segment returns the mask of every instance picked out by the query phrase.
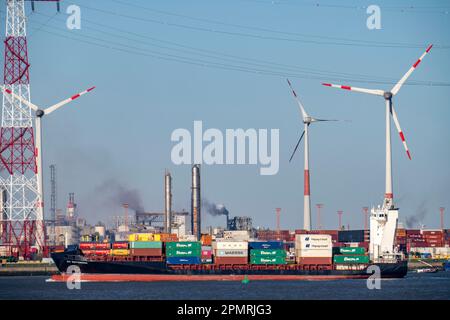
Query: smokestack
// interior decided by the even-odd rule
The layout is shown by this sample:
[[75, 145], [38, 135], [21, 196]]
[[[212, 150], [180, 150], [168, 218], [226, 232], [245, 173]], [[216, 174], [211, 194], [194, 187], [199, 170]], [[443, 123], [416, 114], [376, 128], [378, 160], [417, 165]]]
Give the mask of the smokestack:
[[172, 192], [171, 194], [172, 188], [172, 180], [170, 172], [166, 171], [165, 176], [165, 200], [164, 225], [164, 229], [166, 233], [171, 233], [172, 219]]
[[200, 240], [201, 234], [201, 200], [200, 177], [200, 164], [195, 164], [192, 168], [192, 185], [191, 208], [191, 220], [192, 234], [196, 236], [198, 241]]

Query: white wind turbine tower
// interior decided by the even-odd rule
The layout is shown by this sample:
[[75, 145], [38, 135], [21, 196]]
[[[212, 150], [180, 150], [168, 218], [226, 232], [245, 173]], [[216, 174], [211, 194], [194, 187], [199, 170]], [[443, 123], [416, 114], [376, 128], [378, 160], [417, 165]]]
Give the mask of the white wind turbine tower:
[[36, 135], [35, 139], [37, 170], [37, 184], [39, 200], [38, 202], [39, 206], [38, 211], [38, 215], [40, 219], [44, 220], [44, 208], [43, 183], [42, 160], [42, 139], [41, 118], [45, 115], [47, 115], [55, 111], [65, 105], [75, 100], [81, 96], [95, 89], [95, 87], [92, 87], [67, 99], [66, 99], [47, 108], [43, 109], [40, 108], [34, 104], [12, 92], [11, 90], [1, 86], [1, 89], [4, 93], [12, 95], [16, 99], [20, 100], [24, 104], [31, 108], [31, 109], [35, 111]]
[[391, 114], [408, 157], [411, 161], [411, 156], [395, 110], [392, 101], [393, 97], [397, 94], [403, 85], [425, 56], [431, 50], [432, 46], [431, 44], [421, 56], [395, 85], [390, 91], [374, 89], [368, 89], [327, 83], [323, 83], [324, 86], [339, 88], [346, 90], [364, 93], [381, 96], [385, 99], [386, 107], [385, 126], [386, 124], [386, 154], [385, 193], [383, 206], [376, 209], [372, 207], [370, 221], [370, 252], [373, 259], [378, 259], [385, 255], [390, 255], [394, 254], [394, 239], [398, 216], [398, 208], [394, 207], [392, 181], [391, 133], [391, 129], [390, 114]]
[[315, 122], [332, 121], [338, 121], [336, 120], [319, 119], [311, 117], [307, 114], [295, 91], [290, 82], [288, 78], [287, 80], [288, 84], [295, 98], [300, 109], [301, 114], [304, 125], [304, 130], [298, 141], [290, 158], [289, 162], [291, 161], [304, 135], [305, 138], [304, 141], [304, 202], [304, 221], [303, 228], [308, 231], [311, 230], [311, 216], [310, 185], [309, 162], [309, 144], [308, 129], [310, 124]]

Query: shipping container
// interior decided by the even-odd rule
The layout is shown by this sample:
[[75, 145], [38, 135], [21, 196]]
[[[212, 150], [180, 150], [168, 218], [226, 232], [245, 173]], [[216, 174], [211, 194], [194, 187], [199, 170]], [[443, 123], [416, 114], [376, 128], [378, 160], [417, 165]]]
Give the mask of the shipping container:
[[226, 256], [235, 257], [248, 257], [248, 250], [236, 249], [217, 249], [219, 250], [215, 250], [214, 255], [217, 257], [228, 257]]
[[250, 259], [250, 263], [253, 264], [286, 264], [286, 257], [284, 256], [275, 256], [271, 257], [267, 256], [252, 256]]
[[311, 265], [309, 264], [316, 265], [331, 265], [332, 263], [332, 257], [297, 257], [296, 260], [297, 264], [305, 264]]
[[248, 242], [244, 241], [221, 241], [219, 242], [215, 242], [215, 245], [216, 249], [228, 249], [247, 250], [248, 248]]
[[83, 249], [82, 248], [82, 253], [87, 256], [91, 255], [95, 255], [95, 250]]
[[92, 242], [84, 242], [79, 244], [79, 248], [82, 250], [94, 250], [96, 247], [96, 243]]
[[170, 242], [166, 243], [166, 250], [169, 249], [169, 250], [176, 249], [190, 249], [201, 250], [201, 243], [196, 241], [184, 241], [182, 242]]
[[321, 249], [317, 250], [295, 250], [295, 255], [298, 257], [332, 257], [332, 248], [325, 250]]
[[201, 263], [204, 264], [211, 264], [213, 262], [212, 258], [203, 258], [202, 256], [201, 261]]
[[199, 257], [201, 256], [201, 252], [200, 248], [195, 249], [185, 248], [170, 248], [166, 249], [166, 256], [169, 257]]
[[338, 241], [341, 242], [364, 242], [365, 240], [365, 234], [364, 230], [342, 230], [338, 232]]
[[96, 249], [95, 251], [95, 255], [101, 256], [105, 256], [110, 255], [110, 250], [108, 249]]
[[163, 243], [160, 241], [135, 241], [129, 243], [129, 247], [132, 249], [161, 249]]
[[364, 255], [365, 253], [365, 248], [359, 247], [340, 247], [339, 249], [339, 253], [349, 255]]
[[200, 257], [195, 257], [191, 256], [193, 257], [167, 257], [166, 262], [168, 264], [201, 264], [201, 260]]
[[211, 245], [212, 241], [212, 236], [208, 234], [203, 234], [201, 237], [201, 244], [204, 245], [208, 246]]
[[128, 242], [115, 242], [112, 244], [112, 248], [115, 249], [128, 249]]
[[142, 241], [154, 241], [154, 234], [150, 233], [132, 233], [134, 234], [130, 234], [128, 238], [129, 240], [129, 242]]
[[364, 255], [335, 255], [333, 258], [334, 263], [369, 263], [369, 257]]
[[130, 254], [128, 253], [130, 253], [128, 249], [112, 249], [111, 252], [112, 255], [115, 256], [126, 256]]
[[151, 256], [155, 257], [162, 256], [162, 248], [141, 248], [137, 249], [131, 249], [130, 252], [131, 256], [147, 256], [145, 257]]
[[201, 250], [201, 255], [204, 256], [212, 256], [212, 252], [213, 254], [212, 250]]
[[248, 245], [249, 249], [282, 249], [283, 247], [283, 242], [281, 241], [259, 241], [255, 242], [249, 242]]
[[279, 256], [286, 257], [286, 251], [282, 249], [254, 249], [250, 250], [250, 255], [253, 256]]
[[215, 257], [214, 259], [214, 263], [219, 265], [228, 264], [243, 265], [248, 264], [248, 257]]

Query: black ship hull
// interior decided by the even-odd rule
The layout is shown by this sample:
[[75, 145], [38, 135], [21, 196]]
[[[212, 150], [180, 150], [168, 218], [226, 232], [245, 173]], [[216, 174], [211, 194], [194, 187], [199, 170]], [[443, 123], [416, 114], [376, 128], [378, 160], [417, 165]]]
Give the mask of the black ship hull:
[[[105, 274], [138, 275], [209, 276], [218, 275], [222, 276], [229, 275], [281, 276], [322, 276], [349, 278], [367, 278], [373, 274], [373, 272], [368, 272], [369, 265], [362, 265], [349, 266], [344, 270], [339, 270], [330, 266], [291, 266], [287, 265], [279, 266], [266, 266], [236, 265], [219, 267], [212, 265], [192, 265], [190, 266], [168, 265], [163, 261], [128, 261], [124, 260], [118, 261], [90, 259], [85, 257], [81, 254], [74, 252], [61, 252], [59, 253], [52, 253], [52, 257], [57, 267], [61, 274], [65, 274], [68, 270], [69, 266], [77, 266], [82, 274]], [[396, 263], [377, 263], [371, 264], [378, 266], [382, 278], [403, 278], [407, 272], [407, 261], [401, 261]]]

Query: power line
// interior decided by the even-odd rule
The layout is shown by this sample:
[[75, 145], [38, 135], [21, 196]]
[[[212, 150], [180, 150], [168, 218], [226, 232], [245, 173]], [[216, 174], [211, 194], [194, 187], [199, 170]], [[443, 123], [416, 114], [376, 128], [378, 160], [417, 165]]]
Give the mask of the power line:
[[[178, 62], [210, 68], [215, 68], [267, 75], [308, 79], [348, 81], [384, 84], [391, 84], [396, 82], [396, 80], [389, 80], [384, 79], [378, 80], [374, 77], [362, 75], [346, 75], [330, 72], [323, 71], [317, 72], [294, 70], [288, 70], [288, 72], [280, 70], [275, 70], [270, 66], [260, 65], [250, 63], [237, 62], [238, 65], [234, 64], [211, 61], [183, 56], [176, 54], [169, 54], [153, 50], [149, 50], [143, 49], [118, 42], [109, 41], [102, 38], [87, 35], [83, 35], [84, 39], [78, 37], [74, 37], [73, 33], [69, 31], [64, 31], [65, 35], [52, 31], [44, 30], [43, 28], [49, 29], [51, 27], [41, 25], [39, 30], [58, 37], [67, 38], [77, 41], [83, 42], [87, 44], [109, 49], [130, 53], [138, 55], [152, 57], [158, 59]], [[450, 83], [428, 82], [410, 82], [409, 85], [423, 85], [446, 86], [450, 86]], [[109, 35], [118, 36], [116, 35], [108, 32]], [[124, 37], [128, 40], [133, 41], [135, 40]], [[212, 57], [216, 60], [220, 58]], [[257, 65], [258, 68], [253, 67]], [[100, 30], [104, 34], [105, 32]], [[253, 65], [251, 68], [249, 65]], [[86, 39], [91, 39], [92, 41]]]

